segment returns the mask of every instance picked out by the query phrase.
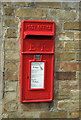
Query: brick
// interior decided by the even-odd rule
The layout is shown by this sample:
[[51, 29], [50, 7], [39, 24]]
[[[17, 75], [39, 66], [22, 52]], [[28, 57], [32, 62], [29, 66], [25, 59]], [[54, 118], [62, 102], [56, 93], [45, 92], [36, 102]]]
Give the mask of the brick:
[[14, 72], [5, 72], [5, 74], [4, 79], [7, 80], [18, 80], [18, 72], [16, 71]]
[[17, 81], [12, 82], [14, 81], [5, 81], [5, 91], [16, 91], [17, 87]]
[[76, 78], [76, 72], [56, 72], [56, 80], [75, 80]]
[[4, 112], [9, 111], [16, 111], [17, 109], [16, 96], [16, 92], [6, 92], [4, 95], [4, 104], [3, 108]]
[[77, 80], [81, 80], [81, 71], [77, 71], [76, 74], [76, 76]]
[[78, 90], [79, 88], [79, 81], [70, 80], [72, 81], [67, 80], [65, 81], [59, 81], [59, 90]]
[[70, 97], [70, 91], [68, 90], [69, 91], [65, 90], [59, 90], [55, 95], [55, 100], [60, 100], [69, 99]]
[[13, 51], [5, 51], [5, 60], [14, 60], [19, 61], [19, 52]]
[[69, 114], [69, 118], [80, 118], [81, 116], [81, 110], [76, 110], [74, 111], [70, 111]]
[[4, 102], [7, 103], [11, 101], [15, 101], [16, 99], [16, 92], [8, 92], [4, 93]]
[[[41, 9], [37, 8], [18, 8], [15, 13], [16, 16], [19, 17], [27, 17], [40, 18], [45, 18], [47, 14], [46, 10]], [[31, 14], [30, 15], [30, 13], [31, 13]]]
[[11, 71], [16, 71], [18, 69], [19, 63], [15, 61], [5, 61], [5, 65], [4, 68], [5, 66], [5, 71], [8, 71], [6, 72]]
[[59, 111], [57, 112], [44, 112], [40, 114], [40, 118], [67, 118], [67, 112], [65, 111]]
[[17, 111], [17, 105], [16, 101], [11, 101], [13, 102], [4, 103], [4, 108], [3, 106], [4, 112], [6, 111], [7, 112], [10, 111], [10, 112], [14, 111], [12, 112]]
[[71, 42], [64, 42], [64, 50], [67, 51], [76, 51], [74, 50], [78, 51], [76, 50], [81, 50], [81, 46], [79, 45], [81, 42], [79, 41], [73, 41]]
[[5, 46], [5, 50], [19, 50], [19, 40], [9, 39], [7, 40], [5, 40], [5, 45], [4, 48]]
[[53, 2], [55, 3], [51, 2], [36, 2], [36, 6], [39, 7], [52, 8], [61, 8], [61, 3], [59, 2]]
[[65, 22], [64, 25], [64, 30], [81, 30], [81, 26], [80, 28], [81, 24], [81, 22], [76, 22], [78, 21], [74, 22]]
[[56, 43], [55, 47], [56, 51], [59, 51], [64, 49], [64, 42], [62, 41], [56, 41]]
[[48, 109], [48, 103], [40, 103], [34, 104], [36, 103], [32, 103], [30, 104], [19, 104], [19, 110], [23, 110], [25, 112], [32, 112], [35, 111], [33, 112], [38, 111], [47, 111]]
[[60, 69], [64, 71], [74, 71], [81, 70], [81, 63], [77, 62], [61, 62], [59, 68]]
[[5, 15], [9, 16], [13, 16], [14, 14], [14, 8], [13, 7], [5, 6], [4, 9]]
[[63, 20], [75, 20], [77, 16], [77, 14], [76, 10], [58, 10], [60, 9], [56, 10], [51, 10], [51, 8], [48, 12], [47, 17], [57, 18], [55, 19], [58, 20], [56, 19]]
[[73, 32], [60, 32], [59, 35], [59, 40], [73, 40]]
[[60, 100], [62, 101], [58, 101], [57, 109], [60, 110], [67, 110], [78, 109], [79, 107], [79, 100]]
[[8, 28], [5, 33], [5, 38], [17, 38], [17, 30], [15, 29]]
[[4, 26], [13, 27], [14, 27], [18, 26], [19, 22], [18, 18], [4, 18]]
[[56, 59], [57, 61], [70, 60], [75, 60], [75, 53], [69, 52], [56, 52]]
[[18, 6], [24, 7], [25, 5], [25, 7], [28, 6], [32, 6], [32, 2], [13, 2], [13, 5]]
[[76, 8], [74, 9], [79, 8], [79, 3], [77, 2], [78, 3], [74, 2], [66, 2], [68, 3], [64, 2], [62, 4], [63, 9], [64, 8], [68, 8], [66, 9], [72, 8]]
[[80, 91], [78, 90], [71, 90], [70, 97], [72, 100], [78, 100], [79, 99]]
[[76, 53], [76, 59], [77, 61], [81, 61], [81, 52], [77, 52], [79, 53]]
[[81, 40], [81, 32], [75, 32], [74, 35], [74, 39], [77, 40]]

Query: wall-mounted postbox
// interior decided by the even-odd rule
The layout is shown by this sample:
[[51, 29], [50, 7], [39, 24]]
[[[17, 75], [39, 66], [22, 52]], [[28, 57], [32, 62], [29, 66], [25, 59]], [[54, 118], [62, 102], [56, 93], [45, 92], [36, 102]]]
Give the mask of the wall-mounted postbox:
[[21, 36], [20, 43], [21, 47], [20, 54], [20, 86], [21, 102], [43, 102], [50, 101], [53, 99], [54, 89], [53, 91], [54, 85], [54, 43], [55, 27], [55, 23], [52, 21], [45, 21], [27, 20], [23, 20], [21, 24]]

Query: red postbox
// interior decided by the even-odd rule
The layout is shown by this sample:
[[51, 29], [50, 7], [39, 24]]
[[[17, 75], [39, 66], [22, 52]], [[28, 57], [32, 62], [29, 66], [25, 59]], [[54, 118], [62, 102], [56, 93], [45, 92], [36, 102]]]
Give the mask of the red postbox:
[[27, 20], [23, 20], [21, 24], [21, 32], [20, 47], [21, 45], [20, 54], [20, 88], [21, 102], [44, 102], [51, 101], [53, 100], [54, 92], [54, 56], [54, 47], [55, 41], [54, 43], [55, 27], [55, 23], [52, 21], [45, 21]]

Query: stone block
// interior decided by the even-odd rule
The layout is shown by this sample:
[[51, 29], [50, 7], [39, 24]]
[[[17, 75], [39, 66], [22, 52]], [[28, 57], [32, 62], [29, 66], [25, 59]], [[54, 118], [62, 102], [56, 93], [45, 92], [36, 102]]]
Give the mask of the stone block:
[[7, 39], [9, 40], [5, 40], [5, 45], [4, 43], [5, 50], [19, 50], [19, 40], [11, 39]]
[[36, 6], [39, 7], [41, 7], [44, 8], [42, 7], [47, 8], [61, 8], [61, 3], [59, 2], [36, 2]]
[[60, 110], [69, 110], [78, 109], [79, 107], [79, 100], [60, 100], [62, 101], [58, 101], [57, 109]]
[[[15, 13], [15, 16], [20, 17], [24, 17], [22, 18], [26, 17], [27, 19], [27, 17], [34, 18], [45, 18], [47, 14], [47, 11], [45, 9], [33, 8], [18, 8]], [[31, 14], [30, 15], [30, 13], [31, 13]]]
[[19, 53], [20, 52], [15, 51], [5, 51], [5, 60], [14, 60], [19, 61], [19, 56], [20, 58]]
[[67, 118], [67, 112], [65, 111], [59, 111], [57, 112], [44, 112], [40, 113], [40, 118]]
[[76, 10], [62, 10], [64, 9], [60, 10], [62, 9], [58, 10], [60, 9], [53, 10], [55, 9], [50, 9], [48, 12], [47, 17], [55, 18], [57, 20], [75, 20], [77, 16], [77, 14]]
[[17, 89], [17, 83], [19, 82], [15, 81], [14, 82], [12, 81], [5, 81], [5, 91], [16, 91]]
[[17, 38], [17, 30], [15, 29], [8, 28], [5, 32], [5, 38]]
[[64, 30], [81, 30], [81, 22], [75, 21], [77, 22], [71, 21], [73, 22], [69, 21], [67, 22], [65, 22], [64, 25]]
[[75, 53], [71, 52], [56, 52], [56, 60], [59, 61], [64, 61], [67, 60], [65, 61], [75, 60]]
[[4, 11], [5, 15], [9, 16], [13, 16], [14, 14], [14, 8], [9, 6], [5, 6], [4, 9]]
[[56, 72], [56, 80], [76, 80], [76, 72]]
[[7, 80], [18, 80], [19, 79], [19, 75], [18, 71], [14, 71], [12, 72], [5, 72], [5, 74], [4, 79]]
[[4, 23], [4, 26], [9, 27], [17, 27], [19, 23], [19, 22], [18, 18], [7, 18], [7, 17], [3, 19]]

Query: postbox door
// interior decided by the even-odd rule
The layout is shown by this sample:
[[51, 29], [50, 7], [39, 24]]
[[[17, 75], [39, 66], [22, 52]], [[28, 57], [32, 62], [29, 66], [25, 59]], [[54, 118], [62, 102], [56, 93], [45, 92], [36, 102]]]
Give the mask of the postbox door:
[[23, 81], [23, 87], [24, 89], [22, 95], [24, 96], [21, 98], [24, 98], [23, 101], [27, 101], [28, 103], [28, 101], [32, 102], [43, 101], [51, 101], [53, 97], [52, 93], [53, 83], [53, 75], [54, 71], [53, 70], [54, 66], [53, 62], [54, 64], [54, 55], [39, 55], [39, 58], [36, 58], [37, 55], [23, 55], [23, 66], [22, 64], [23, 68], [22, 67], [23, 75], [22, 77]]

